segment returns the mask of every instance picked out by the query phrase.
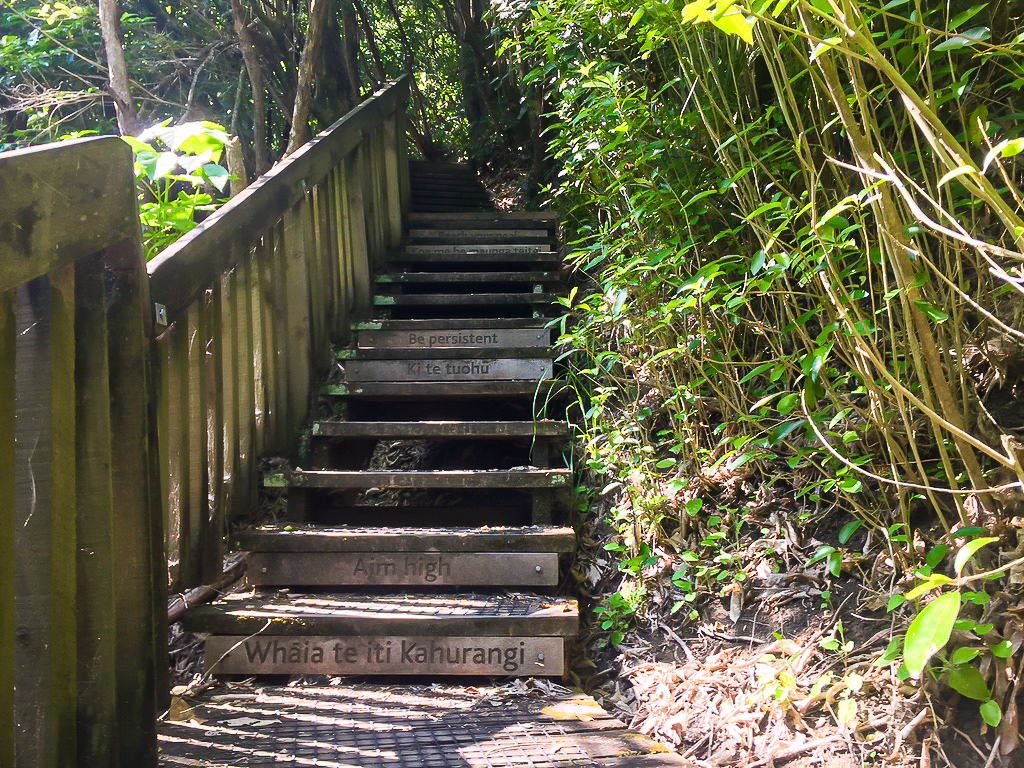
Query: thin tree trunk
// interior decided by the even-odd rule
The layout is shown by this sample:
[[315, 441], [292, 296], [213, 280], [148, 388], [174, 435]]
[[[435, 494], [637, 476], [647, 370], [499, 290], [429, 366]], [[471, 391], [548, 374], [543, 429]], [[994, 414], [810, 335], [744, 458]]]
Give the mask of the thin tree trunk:
[[109, 87], [114, 100], [119, 131], [123, 135], [136, 135], [141, 128], [135, 103], [132, 96], [126, 67], [124, 51], [119, 32], [120, 13], [118, 0], [99, 0], [99, 13], [101, 33], [105, 49], [109, 74]]
[[254, 170], [257, 176], [261, 174], [269, 167], [269, 156], [266, 135], [266, 107], [262, 72], [251, 33], [247, 24], [245, 12], [240, 0], [230, 0], [236, 34], [238, 38], [245, 67], [252, 93], [253, 105], [253, 138]]
[[357, 0], [353, 0], [353, 4], [358, 14], [366, 39], [368, 48], [373, 59], [378, 84], [382, 83], [387, 80], [387, 76], [382, 61], [381, 53], [377, 45], [374, 32], [363, 4]]
[[319, 51], [328, 0], [310, 0], [308, 30], [299, 65], [297, 84], [288, 145], [285, 154], [289, 154], [308, 141], [311, 135], [308, 123], [313, 82], [315, 75], [315, 65], [319, 58]]

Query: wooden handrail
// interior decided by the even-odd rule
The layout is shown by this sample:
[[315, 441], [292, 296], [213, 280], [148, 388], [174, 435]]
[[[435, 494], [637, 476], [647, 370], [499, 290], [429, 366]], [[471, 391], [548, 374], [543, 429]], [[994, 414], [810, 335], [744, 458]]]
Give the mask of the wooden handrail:
[[0, 293], [116, 243], [138, 237], [140, 228], [134, 190], [131, 149], [118, 137], [93, 137], [0, 153], [0, 235]]
[[362, 141], [365, 132], [378, 125], [404, 103], [408, 90], [408, 74], [386, 85], [290, 156], [286, 157], [197, 227], [156, 256], [148, 265], [153, 303], [161, 307], [156, 310], [157, 332], [177, 319], [217, 278], [233, 267], [242, 253], [259, 239], [268, 223], [279, 220], [314, 185], [319, 183]]

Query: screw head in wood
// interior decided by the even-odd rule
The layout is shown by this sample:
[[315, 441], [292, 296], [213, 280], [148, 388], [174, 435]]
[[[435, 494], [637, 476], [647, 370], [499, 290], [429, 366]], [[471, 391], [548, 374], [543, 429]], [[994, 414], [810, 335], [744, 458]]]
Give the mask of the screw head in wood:
[[540, 573], [542, 572], [542, 568], [540, 565], [536, 565], [535, 568], [535, 572]]

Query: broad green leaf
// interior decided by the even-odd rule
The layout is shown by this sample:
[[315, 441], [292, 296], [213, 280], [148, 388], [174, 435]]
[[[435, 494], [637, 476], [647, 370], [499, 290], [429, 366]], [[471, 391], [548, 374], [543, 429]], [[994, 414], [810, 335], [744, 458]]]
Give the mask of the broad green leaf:
[[981, 704], [979, 710], [984, 721], [993, 728], [998, 726], [1002, 720], [1003, 714], [999, 704], [992, 699]]
[[1013, 652], [1013, 643], [1009, 640], [1004, 640], [990, 648], [991, 653], [998, 658], [1008, 658]]
[[710, 20], [711, 16], [709, 9], [710, 5], [710, 0], [694, 0], [683, 7], [682, 12], [682, 19], [683, 23], [701, 22]]
[[782, 397], [779, 401], [776, 407], [779, 413], [784, 416], [789, 414], [796, 406], [799, 401], [799, 395], [795, 393], [789, 393]]
[[725, 14], [713, 16], [710, 20], [716, 27], [727, 34], [732, 34], [737, 35], [748, 44], [753, 44], [753, 38], [752, 32], [753, 26], [753, 21], [749, 21], [738, 8], [732, 7]]
[[212, 163], [208, 163], [203, 166], [203, 173], [209, 180], [220, 192], [224, 192], [230, 178], [230, 173], [224, 168], [218, 164]]
[[969, 698], [980, 701], [985, 701], [991, 698], [991, 693], [983, 676], [975, 666], [968, 664], [954, 667], [950, 672], [948, 678], [949, 685], [960, 694]]
[[969, 9], [958, 14], [950, 22], [949, 27], [951, 30], [955, 30], [987, 7], [987, 3], [983, 3], [974, 6]]
[[984, 537], [965, 543], [958, 551], [954, 563], [954, 570], [957, 576], [961, 574], [963, 569], [972, 557], [983, 547], [991, 543], [998, 541], [999, 537]]
[[1006, 157], [1011, 157], [1021, 153], [1024, 149], [1024, 138], [1016, 138], [1018, 139], [1005, 140], [997, 144], [986, 156], [983, 166], [983, 171], [986, 171], [991, 163], [997, 156]]
[[950, 660], [954, 665], [964, 664], [975, 658], [981, 653], [981, 649], [965, 647], [961, 647], [956, 649], [951, 655]]
[[961, 49], [989, 39], [991, 32], [988, 27], [975, 27], [953, 36], [952, 36], [932, 47], [932, 51], [937, 52], [941, 52]]
[[152, 177], [153, 180], [158, 180], [170, 175], [179, 164], [179, 160], [178, 155], [173, 152], [163, 152], [157, 157]]
[[908, 629], [904, 644], [904, 659], [911, 676], [919, 677], [932, 656], [947, 645], [962, 602], [959, 593], [955, 591], [941, 595], [925, 607], [913, 621]]

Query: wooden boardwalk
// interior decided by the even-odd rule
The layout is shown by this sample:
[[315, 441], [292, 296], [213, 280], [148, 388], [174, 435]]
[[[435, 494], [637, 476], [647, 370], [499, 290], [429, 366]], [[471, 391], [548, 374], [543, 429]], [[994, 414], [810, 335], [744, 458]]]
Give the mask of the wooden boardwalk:
[[373, 768], [391, 766], [490, 768], [553, 768], [567, 766], [655, 768], [692, 768], [692, 764], [645, 736], [632, 732], [590, 698], [549, 683], [518, 682], [502, 687], [419, 685], [266, 686], [247, 684], [229, 684], [209, 690], [196, 699], [174, 701], [173, 718], [162, 723], [159, 737], [161, 765], [165, 768], [292, 765], [331, 768]]

